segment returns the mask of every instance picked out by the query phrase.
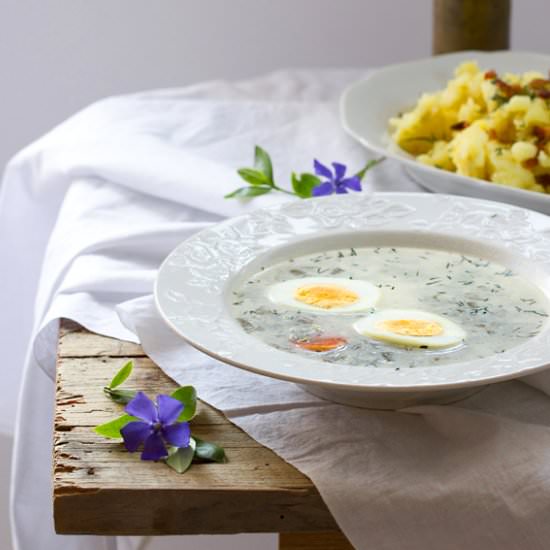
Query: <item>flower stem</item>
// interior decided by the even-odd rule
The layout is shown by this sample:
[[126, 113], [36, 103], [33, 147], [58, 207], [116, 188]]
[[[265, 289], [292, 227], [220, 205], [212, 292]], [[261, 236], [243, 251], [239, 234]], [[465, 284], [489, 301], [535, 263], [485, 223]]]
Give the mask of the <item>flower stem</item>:
[[273, 186], [273, 189], [290, 195], [297, 196], [296, 193], [287, 190], [283, 188], [281, 188], [274, 183], [273, 182], [272, 188]]
[[358, 172], [357, 172], [356, 176], [358, 176], [361, 181], [362, 181], [367, 172], [372, 168], [380, 163], [385, 160], [385, 157], [381, 157], [377, 159], [372, 159], [367, 162], [363, 169]]

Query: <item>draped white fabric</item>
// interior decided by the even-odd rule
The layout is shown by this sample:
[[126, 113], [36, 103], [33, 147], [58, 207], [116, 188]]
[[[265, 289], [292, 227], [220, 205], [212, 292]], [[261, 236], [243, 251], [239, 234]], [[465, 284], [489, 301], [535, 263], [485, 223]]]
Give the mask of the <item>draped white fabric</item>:
[[[140, 542], [129, 538], [57, 537], [51, 522], [50, 454], [57, 318], [70, 317], [92, 330], [116, 337], [140, 342], [161, 368], [180, 383], [196, 385], [202, 398], [221, 409], [237, 424], [311, 477], [345, 533], [357, 548], [387, 550], [545, 548], [550, 532], [547, 516], [550, 506], [550, 400], [544, 392], [517, 381], [496, 385], [453, 407], [418, 407], [397, 413], [359, 410], [318, 400], [293, 385], [253, 375], [216, 362], [185, 345], [162, 324], [149, 297], [158, 265], [176, 244], [198, 230], [222, 218], [288, 198], [279, 196], [263, 196], [247, 206], [223, 199], [223, 195], [240, 184], [234, 168], [250, 164], [254, 144], [260, 144], [272, 153], [277, 177], [285, 183], [291, 170], [309, 170], [314, 156], [326, 162], [337, 160], [358, 169], [366, 160], [365, 152], [340, 130], [336, 100], [343, 86], [362, 75], [360, 71], [279, 73], [240, 84], [216, 82], [185, 89], [153, 92], [105, 100], [83, 111], [19, 154], [6, 170], [0, 201], [0, 256], [5, 261], [0, 292], [4, 312], [0, 334], [4, 350], [12, 350], [3, 371], [25, 370], [17, 422], [12, 502], [17, 549], [67, 549], [128, 548]], [[419, 190], [398, 167], [387, 160], [367, 177], [367, 187], [382, 190]], [[274, 536], [241, 540], [236, 547], [243, 549], [276, 544]], [[0, 411], [7, 416], [13, 407], [6, 392]], [[545, 389], [546, 376], [538, 376], [539, 388]], [[182, 539], [182, 548], [197, 546]]]

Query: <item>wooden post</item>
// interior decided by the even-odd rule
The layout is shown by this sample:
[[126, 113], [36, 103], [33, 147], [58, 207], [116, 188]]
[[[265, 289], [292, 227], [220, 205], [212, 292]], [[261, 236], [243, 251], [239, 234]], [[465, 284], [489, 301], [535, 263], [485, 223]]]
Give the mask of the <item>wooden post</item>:
[[505, 49], [509, 49], [511, 0], [433, 0], [433, 40], [432, 49], [434, 54], [438, 54], [464, 50], [484, 50], [488, 51]]

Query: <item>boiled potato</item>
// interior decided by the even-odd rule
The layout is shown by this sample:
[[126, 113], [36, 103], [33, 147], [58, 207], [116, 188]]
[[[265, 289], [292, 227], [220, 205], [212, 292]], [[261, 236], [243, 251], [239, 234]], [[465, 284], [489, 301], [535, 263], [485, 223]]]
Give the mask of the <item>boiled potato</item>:
[[454, 78], [449, 81], [445, 89], [432, 93], [423, 93], [414, 109], [390, 120], [393, 131], [393, 138], [400, 147], [416, 157], [418, 161], [448, 171], [513, 187], [540, 192], [550, 193], [550, 80], [540, 73], [531, 71], [520, 74], [506, 74], [500, 77], [493, 71], [482, 72], [475, 61], [463, 63], [456, 68]]

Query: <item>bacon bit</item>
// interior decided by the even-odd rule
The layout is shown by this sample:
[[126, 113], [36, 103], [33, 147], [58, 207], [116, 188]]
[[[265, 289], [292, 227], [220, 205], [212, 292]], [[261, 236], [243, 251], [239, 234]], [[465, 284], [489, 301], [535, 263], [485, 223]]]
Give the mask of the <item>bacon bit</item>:
[[528, 169], [531, 169], [538, 165], [538, 161], [536, 157], [525, 160], [523, 163], [523, 166]]
[[451, 124], [451, 129], [454, 130], [463, 130], [469, 126], [469, 123], [466, 121], [460, 121], [456, 123], [452, 125]]
[[510, 85], [501, 79], [497, 78], [493, 81], [498, 88], [505, 96], [509, 98], [516, 94], [521, 93], [521, 87], [517, 84]]
[[533, 134], [538, 140], [542, 140], [546, 138], [546, 133], [545, 128], [538, 126], [534, 126], [533, 129]]
[[533, 134], [537, 139], [540, 142], [545, 142], [550, 139], [550, 126], [540, 127], [542, 126], [534, 126], [533, 129]]
[[342, 337], [324, 337], [314, 337], [307, 339], [298, 340], [292, 342], [299, 348], [315, 352], [324, 352], [333, 350], [342, 347], [347, 344], [347, 340]]
[[527, 86], [527, 90], [531, 92], [535, 96], [546, 99], [550, 97], [550, 80], [542, 79], [533, 79]]
[[489, 70], [484, 73], [484, 78], [487, 80], [491, 80], [496, 78], [497, 76], [497, 74], [495, 70]]
[[531, 81], [530, 81], [528, 85], [530, 88], [534, 90], [546, 88], [550, 84], [550, 80], [542, 79], [535, 79]]
[[538, 183], [546, 187], [550, 187], [550, 174], [541, 174], [543, 175], [539, 175], [535, 178], [537, 182]]

